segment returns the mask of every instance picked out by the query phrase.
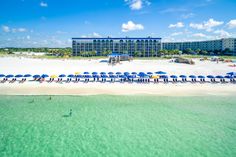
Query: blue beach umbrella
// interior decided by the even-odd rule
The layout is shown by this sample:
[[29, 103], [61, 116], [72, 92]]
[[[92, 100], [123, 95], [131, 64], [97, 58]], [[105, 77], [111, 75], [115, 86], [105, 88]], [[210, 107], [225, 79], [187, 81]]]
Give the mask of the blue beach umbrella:
[[33, 78], [40, 78], [42, 76], [38, 75], [34, 75]]
[[29, 74], [25, 74], [24, 77], [31, 77], [33, 75]]
[[167, 75], [163, 75], [159, 78], [166, 79], [168, 79], [168, 76]]
[[120, 75], [119, 78], [123, 78], [123, 79], [127, 77], [124, 75]]
[[111, 75], [115, 74], [112, 72], [107, 73], [110, 75]]
[[100, 72], [100, 75], [106, 75], [106, 72]]
[[199, 77], [198, 75], [198, 78], [203, 79], [205, 79], [205, 76], [200, 75]]
[[220, 75], [219, 75], [214, 78], [223, 79], [224, 77]]
[[[74, 77], [78, 78], [82, 78], [82, 75], [75, 75]], [[86, 74], [85, 76], [87, 76]]]
[[197, 77], [194, 75], [190, 75], [189, 78], [195, 79]]
[[177, 79], [175, 78], [179, 78], [175, 75], [171, 75], [170, 78]]
[[235, 76], [236, 74], [236, 72], [231, 72], [227, 73], [227, 75]]
[[187, 76], [185, 75], [181, 75], [178, 77], [183, 78], [187, 78]]
[[59, 77], [62, 78], [67, 76], [64, 74], [60, 74]]
[[45, 74], [44, 74], [40, 77], [45, 78], [49, 77], [49, 75]]
[[71, 78], [76, 77], [72, 74], [68, 75], [67, 77]]
[[153, 75], [153, 73], [151, 72], [147, 72], [148, 75]]
[[155, 74], [164, 75], [168, 73], [162, 71], [158, 71], [159, 72], [155, 72], [157, 73]]
[[4, 74], [0, 74], [0, 77], [5, 77], [5, 75]]
[[124, 75], [127, 76], [131, 73], [128, 72], [124, 72]]
[[116, 75], [121, 75], [123, 73], [119, 72], [116, 72]]
[[137, 75], [137, 72], [133, 72], [130, 74], [134, 75]]
[[97, 75], [99, 73], [95, 72], [92, 72], [92, 75]]
[[7, 75], [6, 78], [11, 78], [15, 76], [11, 74], [9, 75]]
[[19, 74], [14, 76], [17, 78], [20, 78], [24, 76], [20, 74]]
[[85, 72], [82, 74], [87, 74], [85, 75], [89, 74], [89, 72]]
[[216, 78], [212, 75], [208, 75], [207, 78], [214, 79], [212, 78]]
[[147, 75], [143, 72], [140, 72], [139, 71], [138, 76], [142, 76]]
[[108, 76], [107, 75], [103, 75], [100, 77], [104, 78], [108, 78]]
[[224, 78], [229, 79], [235, 78], [232, 76], [224, 76]]

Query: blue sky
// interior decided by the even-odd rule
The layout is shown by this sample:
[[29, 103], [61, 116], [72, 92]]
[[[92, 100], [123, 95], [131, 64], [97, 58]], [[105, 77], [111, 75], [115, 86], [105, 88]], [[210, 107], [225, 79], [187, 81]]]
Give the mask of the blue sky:
[[178, 41], [201, 40], [208, 40], [226, 37], [236, 37], [236, 0], [146, 0], [42, 0], [1, 0], [0, 10], [0, 47], [62, 47], [71, 46], [71, 37], [105, 37], [109, 36], [114, 37], [145, 37], [150, 36], [163, 38], [163, 41]]

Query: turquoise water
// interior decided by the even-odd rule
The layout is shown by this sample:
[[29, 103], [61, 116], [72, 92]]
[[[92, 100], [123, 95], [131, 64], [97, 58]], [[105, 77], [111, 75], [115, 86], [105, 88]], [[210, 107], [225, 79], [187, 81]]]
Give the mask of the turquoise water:
[[[52, 96], [50, 101], [49, 96], [0, 96], [0, 157], [7, 157], [60, 156], [121, 156], [128, 157], [126, 156], [141, 157], [147, 156], [196, 157], [206, 156], [213, 157], [236, 157], [236, 98], [230, 97], [166, 97], [144, 96]], [[69, 117], [69, 109], [73, 110], [71, 117]]]

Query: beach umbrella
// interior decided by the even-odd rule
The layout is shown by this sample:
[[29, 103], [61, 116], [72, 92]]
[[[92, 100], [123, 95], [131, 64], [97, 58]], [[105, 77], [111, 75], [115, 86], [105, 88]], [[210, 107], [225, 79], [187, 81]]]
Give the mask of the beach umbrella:
[[123, 73], [119, 72], [116, 72], [116, 75], [121, 75]]
[[24, 77], [31, 77], [33, 75], [29, 74], [25, 74]]
[[57, 78], [59, 76], [55, 75], [51, 75], [50, 78]]
[[164, 75], [168, 73], [162, 71], [158, 71], [159, 72], [155, 72], [157, 73], [155, 74]]
[[67, 77], [71, 78], [76, 77], [72, 74], [68, 75]]
[[128, 72], [124, 72], [124, 75], [128, 76], [130, 73]]
[[224, 78], [229, 79], [233, 79], [235, 77], [231, 76], [224, 76]]
[[106, 75], [106, 72], [100, 72], [100, 75]]
[[170, 78], [177, 79], [175, 78], [179, 78], [175, 75], [171, 75]]
[[5, 77], [5, 75], [4, 74], [0, 74], [0, 77]]
[[111, 75], [115, 74], [112, 72], [107, 73], [110, 75]]
[[198, 75], [198, 78], [203, 79], [205, 79], [205, 76], [200, 75], [199, 77]]
[[162, 79], [168, 79], [168, 76], [167, 75], [163, 75], [159, 77]]
[[137, 72], [133, 72], [130, 74], [134, 75], [137, 75]]
[[49, 77], [49, 75], [45, 74], [44, 74], [40, 77], [45, 78]]
[[[85, 73], [82, 73], [86, 75], [90, 73], [88, 72], [84, 72]], [[78, 74], [77, 73], [77, 75], [78, 75]]]
[[153, 79], [159, 79], [161, 77], [159, 76], [152, 76]]
[[67, 76], [64, 74], [60, 74], [59, 77], [62, 78]]
[[38, 75], [34, 75], [33, 78], [40, 78], [42, 76]]
[[92, 75], [97, 75], [99, 73], [95, 72], [92, 72]]
[[24, 76], [20, 74], [19, 74], [14, 76], [17, 78], [20, 78]]
[[108, 77], [112, 78], [116, 78], [116, 76], [115, 75], [111, 75]]
[[80, 74], [80, 72], [75, 72], [75, 76], [76, 75]]
[[216, 78], [212, 75], [208, 75], [207, 78], [214, 79], [212, 78]]
[[108, 76], [107, 75], [103, 75], [100, 77], [104, 78], [108, 78]]
[[190, 75], [189, 78], [195, 79], [197, 77], [194, 75]]
[[151, 72], [147, 72], [148, 75], [153, 75], [153, 73]]
[[[82, 75], [75, 75], [74, 77], [78, 78], [82, 78]], [[85, 76], [87, 76], [86, 74]]]
[[10, 78], [14, 77], [14, 75], [10, 75], [12, 74], [8, 75], [7, 74], [6, 78]]
[[85, 78], [92, 78], [92, 76], [90, 75], [85, 75]]
[[214, 78], [223, 79], [224, 77], [220, 75], [219, 75]]
[[127, 77], [124, 75], [120, 75], [119, 78], [123, 78], [123, 79]]
[[181, 75], [178, 77], [183, 78], [187, 78], [187, 76], [185, 75]]
[[236, 74], [236, 72], [231, 72], [227, 73], [227, 75], [235, 76]]

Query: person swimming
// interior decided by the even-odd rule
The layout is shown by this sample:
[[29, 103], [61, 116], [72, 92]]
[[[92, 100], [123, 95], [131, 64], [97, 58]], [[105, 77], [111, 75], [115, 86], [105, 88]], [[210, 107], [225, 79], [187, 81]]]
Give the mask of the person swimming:
[[70, 109], [69, 115], [71, 118], [72, 114], [72, 109]]

